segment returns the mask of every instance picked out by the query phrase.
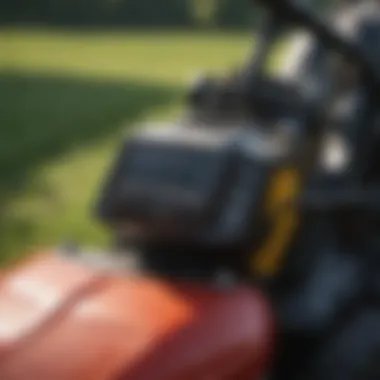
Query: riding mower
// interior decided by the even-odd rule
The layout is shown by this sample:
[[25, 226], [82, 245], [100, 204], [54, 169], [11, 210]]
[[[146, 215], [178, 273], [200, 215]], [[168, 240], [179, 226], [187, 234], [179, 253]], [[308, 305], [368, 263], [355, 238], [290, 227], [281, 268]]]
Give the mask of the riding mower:
[[[259, 0], [265, 15], [252, 60], [239, 71], [225, 78], [202, 78], [188, 93], [188, 110], [181, 119], [169, 126], [147, 125], [124, 141], [115, 163], [107, 176], [96, 207], [96, 214], [113, 233], [114, 243], [107, 254], [99, 255], [71, 246], [38, 253], [0, 276], [0, 380], [7, 380], [323, 380], [363, 380], [380, 379], [380, 242], [379, 90], [380, 82], [380, 25], [377, 5], [365, 0], [358, 2], [338, 2], [323, 22], [308, 5], [285, 0]], [[290, 47], [290, 56], [284, 61], [281, 73], [271, 73], [266, 70], [268, 59], [282, 34], [295, 30], [304, 32]]]

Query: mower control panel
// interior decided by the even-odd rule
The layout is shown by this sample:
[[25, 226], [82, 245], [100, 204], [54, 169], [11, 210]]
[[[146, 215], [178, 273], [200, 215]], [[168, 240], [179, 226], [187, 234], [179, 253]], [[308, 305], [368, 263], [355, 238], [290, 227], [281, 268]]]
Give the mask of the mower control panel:
[[119, 156], [103, 191], [99, 209], [102, 220], [113, 226], [132, 226], [140, 231], [140, 236], [143, 240], [164, 243], [192, 244], [206, 249], [210, 247], [236, 247], [242, 244], [253, 232], [252, 224], [260, 217], [263, 200], [273, 162], [273, 156], [263, 154], [276, 150], [268, 148], [271, 142], [259, 137], [253, 132], [245, 133], [234, 128], [200, 128], [195, 126], [177, 127], [166, 128], [151, 127], [126, 140]]

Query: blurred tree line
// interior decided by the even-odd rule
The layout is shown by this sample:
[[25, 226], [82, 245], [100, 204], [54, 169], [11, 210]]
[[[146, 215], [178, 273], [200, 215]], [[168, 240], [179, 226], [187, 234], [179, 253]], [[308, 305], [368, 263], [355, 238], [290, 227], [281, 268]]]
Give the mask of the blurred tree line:
[[249, 0], [0, 0], [0, 20], [1, 24], [25, 23], [67, 26], [113, 26], [136, 27], [154, 27], [214, 28], [243, 28], [253, 24], [254, 14]]

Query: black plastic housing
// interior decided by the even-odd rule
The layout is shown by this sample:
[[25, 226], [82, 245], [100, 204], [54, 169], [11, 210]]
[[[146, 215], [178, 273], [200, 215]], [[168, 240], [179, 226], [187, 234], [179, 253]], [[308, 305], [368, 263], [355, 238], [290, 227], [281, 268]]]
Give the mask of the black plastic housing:
[[156, 128], [144, 132], [126, 141], [118, 158], [104, 189], [99, 206], [101, 220], [113, 226], [132, 224], [138, 227], [142, 241], [170, 245], [195, 246], [205, 250], [220, 247], [238, 248], [247, 243], [258, 229], [254, 227], [261, 217], [263, 202], [272, 166], [272, 162], [258, 156], [246, 138], [236, 139], [232, 128], [226, 129], [171, 128], [160, 130]]

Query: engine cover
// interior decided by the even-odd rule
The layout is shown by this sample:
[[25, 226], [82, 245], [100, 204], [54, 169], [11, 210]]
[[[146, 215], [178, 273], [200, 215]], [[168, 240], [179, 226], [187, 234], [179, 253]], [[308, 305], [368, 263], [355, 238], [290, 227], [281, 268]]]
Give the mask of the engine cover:
[[260, 378], [268, 363], [272, 346], [273, 321], [269, 306], [261, 293], [242, 286], [223, 291], [197, 284], [178, 284], [134, 274], [124, 275], [102, 271], [67, 258], [50, 255], [42, 255], [4, 275], [0, 280], [0, 380], [191, 380], [211, 378], [217, 380], [250, 380]]

